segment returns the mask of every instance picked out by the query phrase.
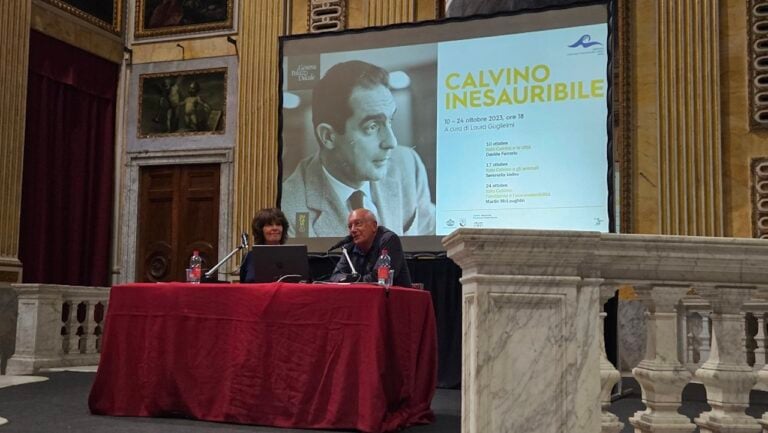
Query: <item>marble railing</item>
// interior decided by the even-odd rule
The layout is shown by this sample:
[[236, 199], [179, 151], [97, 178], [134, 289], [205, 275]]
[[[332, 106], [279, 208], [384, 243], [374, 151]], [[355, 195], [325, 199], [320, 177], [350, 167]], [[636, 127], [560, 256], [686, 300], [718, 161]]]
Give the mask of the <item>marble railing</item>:
[[[711, 308], [708, 302], [693, 292], [684, 297], [676, 307], [678, 318], [678, 355], [682, 363], [693, 373], [708, 359], [711, 345], [711, 329], [712, 323], [710, 319]], [[745, 334], [742, 339], [746, 362], [757, 372], [766, 365], [766, 315], [768, 315], [768, 299], [760, 299], [760, 294], [756, 293], [753, 298], [745, 302], [741, 310], [745, 323]], [[764, 384], [758, 383], [755, 388], [763, 390], [768, 389]]]
[[[644, 358], [632, 372], [641, 387], [645, 409], [628, 419], [635, 432], [713, 432], [761, 432], [768, 423], [768, 414], [759, 420], [744, 413], [749, 404], [749, 393], [758, 381], [768, 384], [768, 371], [763, 360], [756, 372], [747, 362], [744, 315], [761, 309], [768, 298], [768, 243], [763, 240], [691, 237], [605, 234], [590, 232], [461, 229], [442, 240], [450, 256], [462, 268], [463, 314], [462, 433], [516, 432], [619, 432], [624, 426], [609, 410], [611, 389], [620, 376], [604, 355], [600, 306], [620, 287], [631, 286], [647, 309], [647, 338]], [[683, 388], [694, 379], [704, 384], [711, 409], [692, 419], [678, 413]], [[697, 333], [684, 347], [679, 343], [678, 334], [689, 325], [710, 329], [712, 333]], [[683, 305], [687, 310], [684, 328], [677, 316]], [[765, 338], [757, 332], [755, 342]], [[765, 344], [752, 344], [764, 351]]]
[[32, 374], [43, 368], [90, 365], [98, 365], [101, 336], [105, 325], [106, 312], [110, 288], [39, 284], [18, 284], [13, 286], [18, 296], [18, 313], [15, 352], [8, 362], [6, 374]]

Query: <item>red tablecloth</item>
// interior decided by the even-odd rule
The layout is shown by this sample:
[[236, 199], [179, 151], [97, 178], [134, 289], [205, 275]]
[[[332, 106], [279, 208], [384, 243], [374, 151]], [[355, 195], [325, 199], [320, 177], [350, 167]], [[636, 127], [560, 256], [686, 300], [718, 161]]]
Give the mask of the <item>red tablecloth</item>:
[[301, 428], [357, 429], [366, 432], [385, 432], [435, 420], [430, 405], [436, 386], [436, 337], [435, 320], [429, 292], [392, 287], [388, 298], [381, 287], [361, 285], [256, 284], [160, 284], [117, 285], [111, 291], [99, 366], [89, 399], [91, 413], [124, 416], [181, 416], [207, 420]]

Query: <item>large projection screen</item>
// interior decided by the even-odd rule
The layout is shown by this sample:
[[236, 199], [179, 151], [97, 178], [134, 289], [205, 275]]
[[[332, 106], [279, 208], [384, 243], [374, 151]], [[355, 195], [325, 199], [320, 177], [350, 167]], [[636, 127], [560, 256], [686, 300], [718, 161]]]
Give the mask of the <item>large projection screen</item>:
[[609, 231], [612, 222], [610, 169], [608, 9], [604, 3], [576, 7], [386, 27], [319, 35], [306, 35], [281, 38], [280, 144], [280, 190], [278, 201], [290, 224], [290, 242], [307, 244], [311, 251], [321, 252], [347, 234], [346, 217], [351, 207], [362, 205], [375, 211], [381, 224], [401, 235], [406, 251], [442, 251], [441, 238], [459, 227]]

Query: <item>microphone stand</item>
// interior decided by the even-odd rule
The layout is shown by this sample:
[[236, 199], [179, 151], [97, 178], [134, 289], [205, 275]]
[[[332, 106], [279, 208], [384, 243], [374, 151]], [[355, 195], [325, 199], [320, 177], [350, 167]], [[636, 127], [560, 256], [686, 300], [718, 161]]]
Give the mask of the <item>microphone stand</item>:
[[235, 253], [248, 246], [247, 243], [242, 243], [235, 248], [225, 257], [220, 261], [212, 268], [204, 274], [204, 278], [210, 278], [217, 270], [220, 267], [230, 259]]
[[348, 254], [346, 247], [342, 247], [342, 252], [346, 260], [349, 265], [352, 272], [349, 276], [355, 278], [355, 282], [359, 282], [360, 276], [357, 272]]

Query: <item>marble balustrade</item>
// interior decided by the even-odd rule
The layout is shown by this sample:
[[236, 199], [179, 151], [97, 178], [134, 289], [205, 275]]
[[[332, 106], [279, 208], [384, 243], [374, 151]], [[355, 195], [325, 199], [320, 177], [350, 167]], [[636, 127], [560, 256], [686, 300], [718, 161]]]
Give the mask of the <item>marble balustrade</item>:
[[23, 374], [32, 374], [43, 368], [90, 365], [96, 365], [99, 360], [100, 339], [104, 328], [110, 288], [39, 284], [17, 284], [13, 286], [18, 298], [18, 314], [15, 352], [8, 362], [6, 374], [10, 375]]
[[[765, 314], [768, 304], [768, 244], [764, 240], [670, 236], [604, 234], [592, 232], [460, 229], [442, 240], [450, 256], [463, 269], [463, 350], [462, 433], [514, 432], [619, 432], [623, 424], [609, 411], [610, 391], [620, 375], [605, 358], [600, 307], [619, 287], [631, 286], [646, 309], [645, 355], [632, 372], [641, 387], [645, 408], [628, 419], [635, 432], [768, 432], [768, 414], [760, 420], [745, 414], [751, 390], [757, 383], [768, 384], [768, 371], [765, 360]], [[704, 384], [710, 409], [691, 419], [678, 413], [683, 388], [693, 380]]]

